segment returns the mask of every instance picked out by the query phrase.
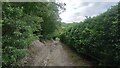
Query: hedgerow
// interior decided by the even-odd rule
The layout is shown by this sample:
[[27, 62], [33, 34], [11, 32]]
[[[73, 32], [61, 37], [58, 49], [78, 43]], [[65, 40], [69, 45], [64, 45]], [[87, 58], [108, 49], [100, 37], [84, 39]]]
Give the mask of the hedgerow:
[[105, 12], [99, 15], [92, 18], [90, 17], [88, 17], [85, 21], [81, 22], [75, 26], [72, 27], [66, 30], [61, 36], [61, 41], [68, 45], [69, 45], [74, 48], [75, 48], [75, 49], [78, 53], [82, 53], [95, 58], [96, 59], [100, 62], [99, 65], [120, 65], [120, 60], [119, 62], [120, 58], [120, 19], [119, 21], [120, 17], [120, 3], [116, 4], [118, 5], [112, 7]]
[[59, 19], [58, 11], [57, 4], [52, 2], [51, 3], [35, 2], [37, 3], [33, 2], [3, 2], [2, 5], [2, 67], [9, 66], [13, 65], [11, 66], [17, 65], [19, 60], [24, 57], [27, 53], [26, 51], [29, 46], [32, 42], [33, 40], [37, 39], [42, 40], [40, 39], [49, 38], [46, 36], [52, 34], [54, 30], [55, 30], [58, 25]]

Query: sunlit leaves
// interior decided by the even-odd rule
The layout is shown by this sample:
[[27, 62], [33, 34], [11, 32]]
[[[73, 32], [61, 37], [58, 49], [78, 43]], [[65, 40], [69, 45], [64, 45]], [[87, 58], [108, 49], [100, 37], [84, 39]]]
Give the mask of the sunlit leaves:
[[0, 26], [2, 26], [2, 39], [3, 47], [2, 45], [3, 51], [3, 57], [2, 63], [3, 61], [3, 66], [14, 65], [15, 65], [17, 61], [18, 63], [18, 59], [22, 58], [25, 54], [25, 50], [31, 43], [34, 39], [39, 39], [47, 37], [52, 37], [52, 36], [57, 34], [53, 33], [57, 27], [58, 27], [60, 23], [60, 19], [58, 11], [57, 4], [58, 3], [52, 3], [54, 2], [49, 3], [45, 2], [47, 3], [41, 2], [39, 3], [35, 2], [37, 3], [32, 2], [28, 3], [24, 2], [5, 2], [7, 3], [3, 3], [2, 8], [2, 19], [4, 19], [0, 21]]

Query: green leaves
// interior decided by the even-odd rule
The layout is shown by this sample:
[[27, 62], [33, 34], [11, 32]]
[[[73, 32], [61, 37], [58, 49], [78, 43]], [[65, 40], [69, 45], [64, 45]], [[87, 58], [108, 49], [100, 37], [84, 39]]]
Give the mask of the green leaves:
[[59, 19], [58, 11], [56, 11], [57, 8], [55, 3], [24, 3], [20, 2], [22, 3], [15, 2], [17, 3], [3, 3], [2, 7], [3, 7], [2, 13], [3, 11], [2, 18], [4, 20], [1, 20], [2, 24], [1, 24], [3, 33], [2, 31], [2, 33], [3, 53], [3, 57], [2, 63], [3, 61], [3, 66], [12, 65], [14, 65], [18, 60], [18, 59], [22, 58], [25, 54], [25, 50], [31, 43], [34, 39], [38, 39], [38, 36], [40, 39], [49, 35], [50, 36], [58, 26], [58, 23], [61, 23], [57, 20]]
[[103, 65], [119, 65], [120, 63], [119, 58], [120, 60], [120, 42], [117, 41], [120, 39], [120, 35], [119, 33], [120, 29], [117, 28], [119, 28], [118, 24], [119, 22], [117, 16], [119, 16], [120, 14], [115, 11], [118, 11], [118, 9], [116, 9], [118, 5], [117, 5], [113, 7], [104, 13], [101, 14], [95, 17], [91, 18], [87, 18], [84, 22], [80, 22], [79, 24], [74, 26], [74, 25], [73, 23], [73, 27], [70, 28], [65, 31], [64, 32], [61, 36], [61, 41], [74, 48], [75, 48], [78, 53], [83, 53], [91, 56], [91, 55], [100, 60], [97, 60]]

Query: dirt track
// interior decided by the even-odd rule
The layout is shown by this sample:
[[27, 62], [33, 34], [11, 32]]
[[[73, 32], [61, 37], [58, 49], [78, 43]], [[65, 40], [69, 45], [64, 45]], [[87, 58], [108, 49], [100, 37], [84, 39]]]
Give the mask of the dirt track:
[[45, 44], [42, 43], [37, 40], [38, 41], [34, 41], [32, 44], [32, 45], [31, 49], [30, 47], [28, 51], [30, 54], [22, 60], [22, 65], [29, 66], [91, 66], [92, 64], [88, 61], [83, 58], [82, 58], [78, 56], [77, 55], [77, 54], [72, 51], [70, 51], [72, 50], [60, 42], [58, 41], [49, 41], [45, 42]]

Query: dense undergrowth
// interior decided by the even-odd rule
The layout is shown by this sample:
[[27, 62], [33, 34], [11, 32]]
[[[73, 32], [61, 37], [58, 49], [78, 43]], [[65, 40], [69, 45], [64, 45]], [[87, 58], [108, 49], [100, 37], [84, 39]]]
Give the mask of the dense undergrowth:
[[61, 37], [61, 41], [68, 45], [69, 45], [74, 48], [75, 48], [78, 53], [82, 53], [90, 56], [95, 58], [98, 62], [99, 60], [99, 65], [120, 65], [120, 3], [116, 4], [118, 5], [112, 7], [105, 12], [97, 16], [93, 17], [94, 18], [88, 17], [85, 21], [78, 23], [78, 24], [66, 29], [62, 34]]
[[[26, 55], [26, 50], [29, 46], [33, 40], [38, 39], [42, 40], [43, 39], [50, 39], [50, 38], [55, 35], [52, 34], [60, 24], [59, 12], [58, 7], [60, 7], [60, 5], [56, 3], [50, 2], [52, 3], [34, 2], [36, 3], [32, 2], [6, 2], [2, 3], [2, 67], [9, 66], [13, 65], [11, 66], [17, 65], [17, 62]], [[62, 6], [61, 7], [62, 9]]]

